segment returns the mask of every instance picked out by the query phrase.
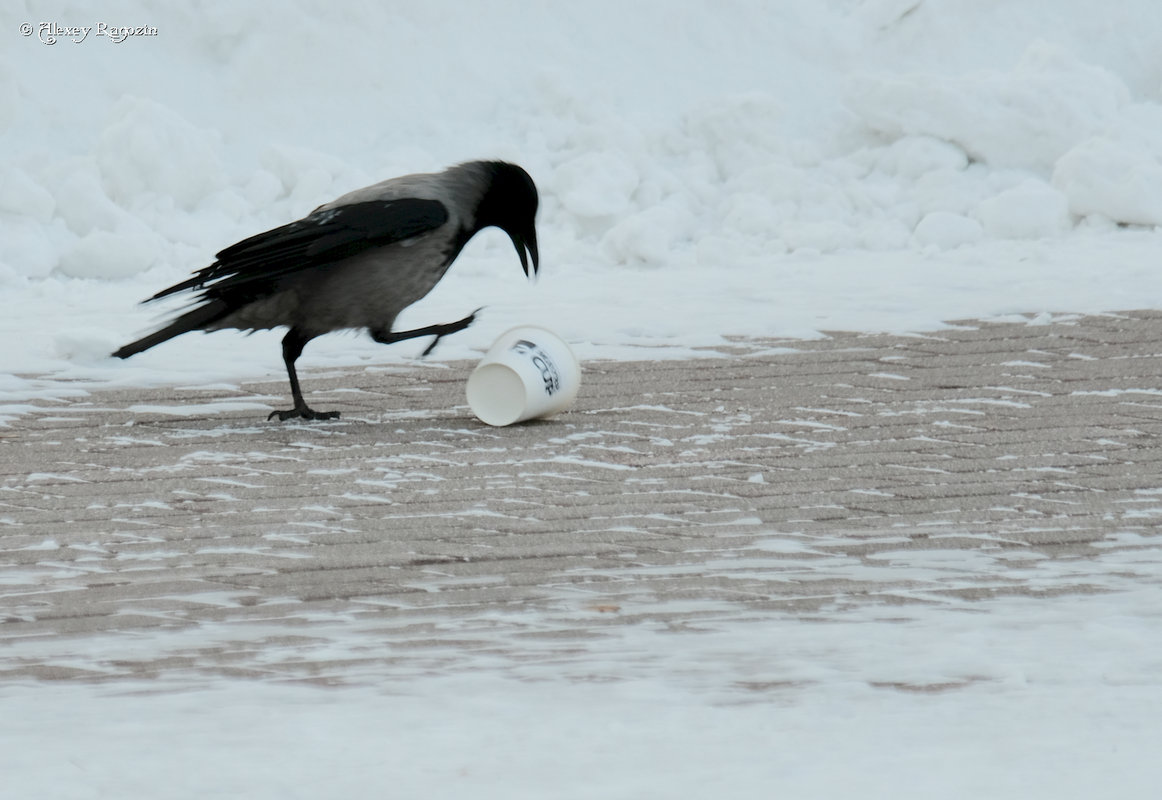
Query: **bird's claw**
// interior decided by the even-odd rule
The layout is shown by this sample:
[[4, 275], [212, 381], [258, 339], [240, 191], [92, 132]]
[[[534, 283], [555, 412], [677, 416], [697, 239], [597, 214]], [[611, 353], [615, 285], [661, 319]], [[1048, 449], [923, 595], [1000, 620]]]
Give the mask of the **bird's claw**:
[[277, 416], [280, 421], [285, 421], [292, 418], [301, 418], [305, 420], [327, 420], [340, 418], [340, 411], [317, 412], [305, 406], [301, 408], [296, 407], [288, 410], [280, 410], [272, 411], [268, 416], [268, 420], [272, 420]]
[[421, 358], [428, 356], [435, 348], [442, 337], [464, 330], [474, 322], [477, 314], [485, 307], [479, 307], [466, 317], [456, 322], [440, 326], [440, 330], [436, 334], [433, 340], [421, 354]]

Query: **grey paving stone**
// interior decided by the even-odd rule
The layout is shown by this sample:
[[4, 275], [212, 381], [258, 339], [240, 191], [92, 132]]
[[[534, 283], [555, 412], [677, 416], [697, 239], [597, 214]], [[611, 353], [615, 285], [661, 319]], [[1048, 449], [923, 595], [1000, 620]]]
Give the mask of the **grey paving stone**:
[[[322, 371], [303, 376], [313, 406], [342, 410], [342, 419], [321, 423], [267, 422], [265, 412], [286, 402], [284, 385], [272, 380], [239, 386], [128, 389], [29, 402], [29, 411], [0, 431], [0, 678], [70, 680], [229, 675], [281, 680], [356, 681], [380, 668], [438, 670], [482, 649], [511, 664], [570, 656], [530, 644], [565, 642], [572, 653], [622, 627], [647, 624], [686, 630], [763, 614], [817, 615], [824, 609], [871, 605], [915, 605], [1107, 591], [1136, 574], [1130, 565], [1111, 572], [1102, 559], [1138, 554], [1162, 523], [1162, 312], [1136, 311], [1035, 324], [971, 322], [921, 336], [833, 333], [816, 340], [739, 340], [701, 359], [589, 363], [576, 409], [553, 420], [495, 430], [472, 418], [462, 392], [471, 364], [462, 362]], [[960, 557], [955, 568], [892, 568], [908, 554]]]

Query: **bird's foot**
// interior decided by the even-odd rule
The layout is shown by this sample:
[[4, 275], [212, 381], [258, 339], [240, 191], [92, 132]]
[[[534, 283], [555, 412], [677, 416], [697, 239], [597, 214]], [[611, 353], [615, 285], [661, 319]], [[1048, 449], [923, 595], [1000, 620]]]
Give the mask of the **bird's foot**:
[[335, 411], [319, 412], [315, 411], [304, 405], [287, 410], [278, 410], [274, 411], [268, 416], [268, 420], [274, 419], [277, 416], [280, 421], [284, 421], [294, 418], [301, 418], [305, 420], [327, 420], [339, 418], [341, 412]]
[[471, 314], [464, 318], [455, 322], [442, 325], [434, 326], [428, 331], [435, 334], [435, 338], [421, 354], [421, 358], [425, 357], [433, 351], [442, 337], [454, 333], [464, 330], [472, 324], [475, 320], [476, 316], [483, 308], [482, 306], [471, 313]]

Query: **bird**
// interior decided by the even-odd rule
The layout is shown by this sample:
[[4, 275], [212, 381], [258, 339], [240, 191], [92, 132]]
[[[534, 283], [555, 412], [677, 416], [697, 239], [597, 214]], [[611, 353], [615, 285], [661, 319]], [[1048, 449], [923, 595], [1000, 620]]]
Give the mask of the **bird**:
[[484, 228], [497, 227], [509, 235], [527, 279], [534, 279], [540, 267], [535, 222], [539, 198], [533, 179], [521, 166], [503, 161], [468, 161], [436, 173], [416, 173], [393, 178], [348, 193], [315, 209], [304, 218], [244, 239], [218, 252], [215, 262], [145, 300], [144, 304], [184, 292], [196, 292], [195, 305], [160, 329], [115, 351], [112, 355], [122, 360], [190, 331], [288, 329], [282, 341], [282, 355], [290, 383], [293, 409], [272, 411], [268, 418], [317, 420], [338, 419], [339, 411], [314, 411], [305, 402], [294, 365], [307, 343], [321, 335], [339, 330], [366, 329], [375, 342], [389, 344], [418, 337], [435, 336], [422, 355], [429, 355], [441, 338], [469, 327], [480, 309], [455, 322], [402, 331], [392, 330], [397, 314], [432, 291], [469, 240]]

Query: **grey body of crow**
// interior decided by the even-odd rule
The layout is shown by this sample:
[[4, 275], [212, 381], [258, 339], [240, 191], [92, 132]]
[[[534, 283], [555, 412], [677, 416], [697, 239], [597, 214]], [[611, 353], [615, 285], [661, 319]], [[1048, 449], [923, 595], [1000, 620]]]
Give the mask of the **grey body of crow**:
[[314, 416], [302, 401], [293, 365], [306, 342], [319, 335], [343, 329], [368, 329], [375, 340], [387, 343], [422, 335], [444, 335], [467, 327], [473, 319], [398, 334], [391, 329], [400, 311], [428, 294], [441, 279], [466, 242], [483, 227], [498, 226], [511, 236], [527, 275], [526, 247], [531, 255], [534, 272], [538, 262], [534, 219], [538, 202], [535, 186], [525, 171], [512, 164], [479, 161], [462, 164], [439, 173], [406, 175], [350, 192], [318, 208], [302, 220], [245, 240], [219, 253], [218, 260], [186, 281], [158, 293], [151, 300], [188, 290], [198, 292], [198, 304], [157, 331], [119, 349], [113, 355], [126, 358], [191, 330], [290, 328], [282, 347], [299, 416]]

